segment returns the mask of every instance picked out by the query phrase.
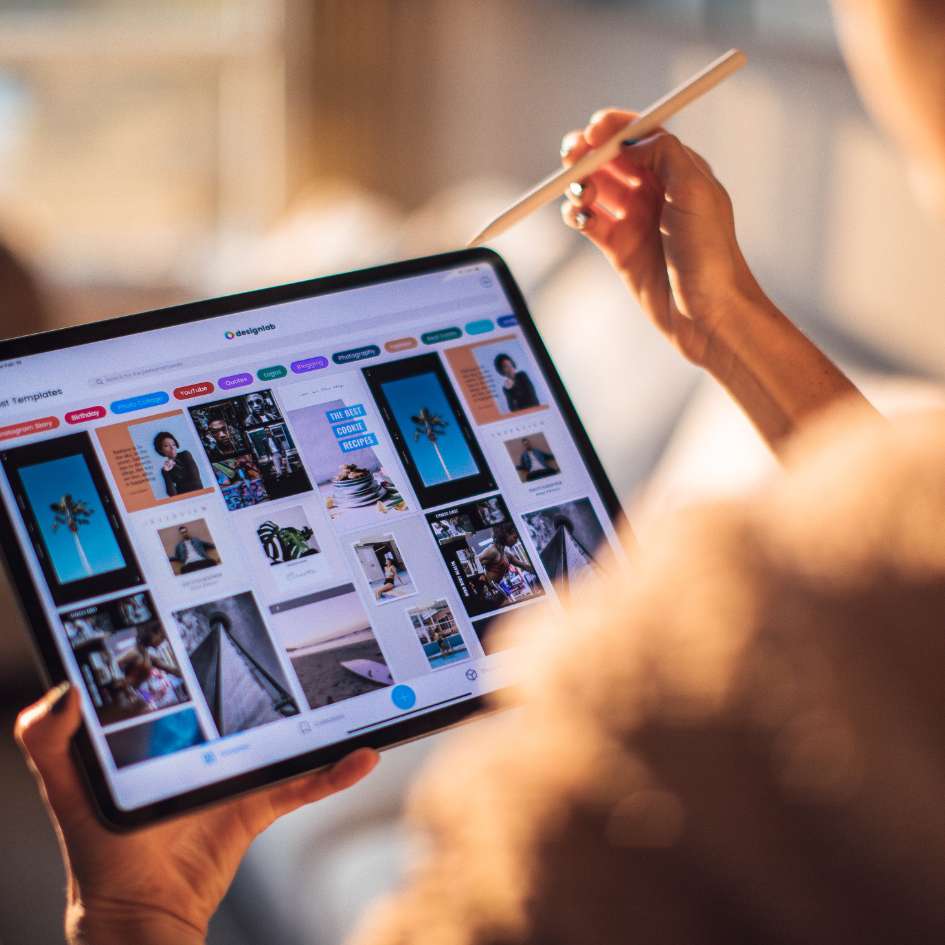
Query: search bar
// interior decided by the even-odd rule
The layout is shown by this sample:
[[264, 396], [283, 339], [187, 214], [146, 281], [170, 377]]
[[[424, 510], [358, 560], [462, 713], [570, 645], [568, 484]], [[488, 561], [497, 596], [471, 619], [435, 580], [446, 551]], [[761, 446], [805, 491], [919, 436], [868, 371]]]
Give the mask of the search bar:
[[[413, 331], [438, 322], [451, 314], [462, 312], [467, 316], [477, 309], [489, 309], [482, 314], [495, 313], [497, 307], [507, 306], [504, 297], [494, 291], [454, 300], [353, 320], [332, 330], [316, 329], [279, 338], [270, 338], [264, 341], [241, 343], [231, 350], [227, 347], [219, 346], [202, 353], [173, 360], [109, 373], [90, 378], [88, 384], [93, 388], [130, 382], [149, 376], [196, 368], [205, 370], [211, 362], [214, 368], [234, 362], [249, 361], [256, 355], [281, 353], [285, 349], [311, 344], [324, 345], [332, 341], [350, 338], [376, 328], [389, 327], [394, 320], [410, 317], [411, 321], [402, 326], [404, 331]], [[313, 352], [301, 350], [297, 352], [300, 356], [307, 356]]]

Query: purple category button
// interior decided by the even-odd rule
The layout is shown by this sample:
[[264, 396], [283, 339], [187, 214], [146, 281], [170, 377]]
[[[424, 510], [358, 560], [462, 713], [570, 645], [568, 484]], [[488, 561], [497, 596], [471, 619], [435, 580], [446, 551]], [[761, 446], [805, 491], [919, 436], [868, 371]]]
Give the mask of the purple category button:
[[219, 389], [227, 390], [248, 385], [253, 382], [253, 378], [251, 374], [245, 372], [220, 378], [218, 382]]
[[326, 357], [320, 356], [316, 356], [292, 362], [291, 367], [292, 372], [298, 374], [320, 369], [327, 367], [329, 363]]

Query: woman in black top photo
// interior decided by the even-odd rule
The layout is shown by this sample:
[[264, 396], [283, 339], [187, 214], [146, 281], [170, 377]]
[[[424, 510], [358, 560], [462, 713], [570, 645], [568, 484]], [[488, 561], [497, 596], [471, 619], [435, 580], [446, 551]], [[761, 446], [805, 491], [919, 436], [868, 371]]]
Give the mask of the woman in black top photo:
[[172, 497], [200, 490], [203, 486], [195, 460], [189, 451], [181, 449], [175, 436], [171, 432], [161, 431], [155, 437], [153, 443], [155, 451], [164, 459], [161, 469], [167, 496]]
[[517, 370], [516, 362], [508, 354], [500, 353], [494, 360], [495, 369], [503, 379], [503, 389], [509, 411], [514, 412], [533, 407], [540, 406], [534, 386], [526, 372]]

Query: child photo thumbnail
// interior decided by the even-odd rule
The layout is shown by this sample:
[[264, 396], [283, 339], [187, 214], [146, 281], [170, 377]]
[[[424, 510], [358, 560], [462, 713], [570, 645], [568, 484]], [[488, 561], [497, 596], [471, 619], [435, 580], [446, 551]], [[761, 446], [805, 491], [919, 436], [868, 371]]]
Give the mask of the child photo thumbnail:
[[495, 489], [495, 483], [466, 416], [438, 355], [428, 354], [387, 363], [363, 369], [363, 373], [379, 404], [389, 432], [422, 506], [436, 505]]
[[259, 519], [257, 523], [256, 534], [263, 552], [271, 566], [283, 564], [319, 554], [320, 549], [311, 526], [304, 510], [300, 505], [275, 511], [265, 518]]
[[63, 626], [101, 725], [107, 725], [190, 701], [190, 697], [177, 659], [147, 591], [78, 609], [62, 616]]
[[271, 609], [271, 622], [275, 638], [288, 655], [310, 708], [315, 708], [340, 702], [394, 684], [391, 674], [354, 586], [348, 584], [275, 605]]
[[176, 611], [173, 615], [219, 734], [224, 736], [298, 714], [298, 709], [274, 647], [252, 594], [248, 591], [227, 598]]
[[484, 424], [527, 412], [547, 408], [550, 398], [543, 380], [521, 340], [515, 334], [499, 338], [447, 349], [445, 354], [458, 379], [465, 398], [477, 423]]
[[133, 725], [104, 736], [117, 768], [124, 768], [152, 758], [160, 758], [206, 742], [194, 709], [183, 709], [138, 725]]
[[212, 538], [206, 520], [201, 518], [181, 524], [159, 529], [158, 535], [175, 577], [219, 566], [221, 562], [220, 554]]
[[[358, 438], [339, 436], [337, 419], [348, 406], [340, 398], [288, 411], [308, 467], [331, 520], [348, 529], [374, 524], [384, 519], [389, 513], [406, 511], [408, 506], [392, 476], [384, 468], [375, 450], [370, 446], [352, 448]], [[376, 436], [369, 432], [366, 438], [377, 442]]]
[[565, 591], [577, 580], [584, 575], [599, 572], [600, 566], [597, 557], [598, 549], [605, 545], [605, 533], [588, 497], [523, 514], [530, 538], [537, 549], [549, 578]]
[[519, 437], [505, 441], [505, 445], [521, 482], [530, 482], [560, 474], [560, 467], [543, 433], [534, 433], [527, 436]]
[[130, 512], [149, 509], [212, 491], [212, 478], [206, 468], [197, 438], [183, 410], [178, 409], [144, 418], [124, 421], [99, 428], [96, 432], [126, 508]]
[[389, 603], [417, 593], [416, 587], [412, 579], [393, 535], [387, 535], [362, 539], [355, 543], [353, 547], [359, 564], [376, 602], [380, 604]]
[[432, 670], [469, 658], [469, 653], [453, 613], [445, 599], [438, 599], [427, 605], [410, 609], [405, 613]]
[[228, 509], [235, 510], [309, 491], [311, 486], [288, 427], [275, 402], [271, 390], [262, 390], [188, 408], [200, 436], [204, 451], [212, 467]]
[[88, 434], [80, 433], [42, 441], [3, 451], [0, 456], [56, 606], [63, 606], [88, 598], [119, 591], [142, 583], [141, 573]]
[[542, 596], [544, 592], [524, 544], [501, 496], [496, 496], [483, 500], [467, 503], [427, 515], [429, 525], [468, 614], [477, 616], [514, 604]]

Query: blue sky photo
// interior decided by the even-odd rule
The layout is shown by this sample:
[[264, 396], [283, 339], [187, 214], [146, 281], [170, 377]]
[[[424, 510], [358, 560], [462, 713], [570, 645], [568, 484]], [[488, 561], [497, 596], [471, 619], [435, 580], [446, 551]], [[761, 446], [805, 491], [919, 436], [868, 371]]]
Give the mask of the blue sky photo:
[[[479, 470], [465, 440], [436, 375], [431, 372], [384, 383], [382, 387], [398, 425], [401, 429], [420, 475], [426, 485], [431, 486], [478, 474]], [[436, 441], [449, 473], [447, 476], [433, 446], [425, 437], [414, 440], [415, 423], [410, 419], [424, 408], [448, 422], [445, 431]]]
[[[20, 476], [57, 576], [63, 584], [120, 569], [126, 565], [85, 461], [81, 455], [73, 455], [21, 468]], [[76, 500], [83, 500], [91, 511], [88, 524], [79, 527], [78, 535], [92, 570], [92, 576], [85, 570], [77, 551], [74, 537], [67, 527], [59, 526], [54, 533], [55, 516], [50, 506], [60, 501], [67, 492]]]

